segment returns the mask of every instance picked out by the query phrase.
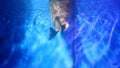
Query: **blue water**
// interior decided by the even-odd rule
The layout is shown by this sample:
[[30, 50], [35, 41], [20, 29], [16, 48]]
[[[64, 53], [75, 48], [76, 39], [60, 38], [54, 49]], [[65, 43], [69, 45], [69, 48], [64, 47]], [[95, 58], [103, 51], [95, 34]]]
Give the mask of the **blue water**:
[[120, 66], [119, 58], [120, 56], [120, 19], [120, 11], [119, 4], [120, 4], [118, 0], [87, 0], [70, 0], [70, 15], [68, 19], [70, 26], [70, 28], [66, 31], [61, 33], [60, 31], [55, 37], [50, 40], [48, 39], [49, 37], [49, 28], [51, 27], [55, 28], [51, 21], [49, 7], [49, 0], [17, 0], [19, 1], [14, 0], [8, 1], [10, 0], [3, 0], [5, 1], [0, 1], [0, 68], [119, 68]]

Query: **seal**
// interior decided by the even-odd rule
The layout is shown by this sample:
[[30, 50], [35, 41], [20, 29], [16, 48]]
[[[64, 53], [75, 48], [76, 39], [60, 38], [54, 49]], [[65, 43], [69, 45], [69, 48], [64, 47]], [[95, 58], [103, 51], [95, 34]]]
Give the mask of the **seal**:
[[63, 31], [67, 30], [69, 26], [69, 22], [68, 24], [67, 19], [69, 15], [69, 0], [51, 0], [49, 1], [50, 5], [50, 12], [52, 21], [56, 29], [56, 32]]
[[58, 33], [56, 32], [61, 32], [67, 30], [69, 27], [69, 23], [67, 21], [69, 14], [69, 6], [70, 8], [69, 3], [71, 1], [67, 0], [49, 0], [50, 8], [50, 13], [52, 21], [56, 29], [50, 28], [50, 38], [48, 39], [54, 38], [52, 37], [56, 37], [54, 36]]

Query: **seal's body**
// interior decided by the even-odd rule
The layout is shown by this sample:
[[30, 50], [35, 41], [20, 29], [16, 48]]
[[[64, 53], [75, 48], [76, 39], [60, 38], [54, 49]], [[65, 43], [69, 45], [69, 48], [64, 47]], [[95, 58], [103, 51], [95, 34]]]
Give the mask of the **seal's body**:
[[52, 20], [56, 28], [57, 33], [59, 31], [66, 30], [69, 26], [68, 22], [67, 21], [68, 15], [69, 17], [69, 0], [50, 0], [50, 11]]

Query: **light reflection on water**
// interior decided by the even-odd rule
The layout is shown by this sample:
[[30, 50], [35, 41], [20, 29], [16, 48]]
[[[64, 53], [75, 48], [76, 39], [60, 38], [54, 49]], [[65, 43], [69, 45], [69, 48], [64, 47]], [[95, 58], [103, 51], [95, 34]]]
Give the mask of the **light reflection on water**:
[[[63, 38], [62, 39], [61, 33], [58, 33], [55, 38], [54, 38], [51, 40], [47, 39], [49, 38], [49, 28], [51, 27], [55, 28], [54, 27], [50, 19], [49, 8], [48, 6], [46, 8], [46, 4], [47, 6], [48, 4], [48, 1], [46, 0], [45, 2], [43, 1], [41, 2], [40, 0], [36, 0], [35, 4], [34, 4], [33, 5], [32, 16], [33, 18], [30, 22], [28, 26], [28, 24], [24, 27], [28, 28], [26, 30], [25, 39], [21, 47], [21, 48], [25, 48], [28, 49], [27, 54], [29, 54], [28, 57], [32, 56], [31, 59], [30, 63], [29, 63], [28, 67], [33, 68], [33, 67], [38, 68], [62, 68], [60, 67], [65, 68], [71, 68], [72, 66], [72, 58], [69, 54], [67, 50], [66, 43]], [[44, 3], [44, 5], [42, 5], [41, 4], [42, 8], [38, 8], [38, 4], [40, 6], [40, 4], [38, 3]], [[22, 67], [22, 64], [19, 65]], [[20, 63], [22, 62], [21, 60]], [[33, 2], [34, 3], [34, 0]], [[45, 4], [45, 7], [44, 6]]]

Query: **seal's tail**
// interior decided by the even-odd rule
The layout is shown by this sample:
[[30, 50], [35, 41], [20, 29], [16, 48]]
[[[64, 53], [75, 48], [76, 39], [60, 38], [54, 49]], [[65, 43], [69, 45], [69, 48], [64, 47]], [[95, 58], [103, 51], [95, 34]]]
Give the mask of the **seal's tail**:
[[58, 31], [56, 31], [52, 28], [50, 28], [50, 32], [49, 39], [50, 40], [56, 36], [57, 32]]

